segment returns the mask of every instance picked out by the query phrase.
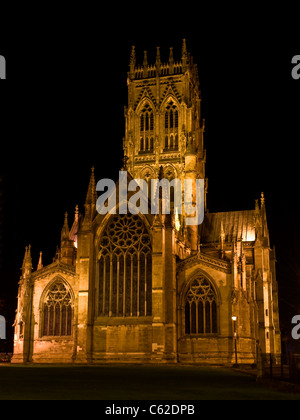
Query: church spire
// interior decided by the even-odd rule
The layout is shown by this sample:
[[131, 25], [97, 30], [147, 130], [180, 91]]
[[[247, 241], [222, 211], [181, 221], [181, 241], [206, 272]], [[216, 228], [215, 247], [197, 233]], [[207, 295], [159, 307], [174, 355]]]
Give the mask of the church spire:
[[31, 249], [31, 245], [30, 245], [27, 247], [26, 245], [24, 258], [23, 260], [22, 271], [23, 276], [28, 276], [32, 271], [32, 266]]
[[87, 193], [86, 200], [85, 204], [95, 204], [96, 202], [96, 184], [94, 172], [95, 167], [92, 167], [91, 170], [91, 175], [89, 183], [88, 191]]
[[27, 257], [28, 252], [28, 248], [26, 245], [25, 250], [25, 252], [23, 260], [22, 268], [22, 272], [24, 271]]
[[97, 194], [96, 191], [96, 184], [94, 171], [94, 167], [91, 168], [91, 173], [87, 194], [85, 204], [85, 214], [83, 222], [84, 224], [86, 223], [90, 224], [94, 216], [96, 209]]
[[70, 230], [69, 232], [68, 218], [68, 214], [66, 211], [65, 216], [64, 223], [61, 234], [61, 239], [62, 241], [67, 240], [69, 240]]

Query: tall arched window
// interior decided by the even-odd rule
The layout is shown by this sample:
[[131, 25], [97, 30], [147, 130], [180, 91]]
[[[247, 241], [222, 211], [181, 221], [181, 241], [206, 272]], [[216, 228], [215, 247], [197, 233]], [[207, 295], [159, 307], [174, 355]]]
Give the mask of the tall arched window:
[[148, 152], [152, 153], [153, 152], [154, 120], [154, 114], [152, 109], [149, 104], [146, 104], [142, 110], [140, 116], [140, 152]]
[[66, 284], [61, 280], [57, 280], [48, 291], [45, 297], [42, 308], [43, 314], [43, 323], [42, 336], [53, 336], [58, 337], [67, 336], [71, 336], [72, 332], [72, 322], [73, 316], [72, 303], [72, 299], [70, 291]]
[[178, 120], [179, 116], [177, 107], [173, 101], [170, 101], [166, 107], [165, 114], [165, 149], [176, 150], [178, 150], [178, 130], [179, 124]]
[[217, 333], [217, 303], [216, 294], [211, 284], [204, 276], [201, 275], [192, 281], [187, 292], [185, 302], [185, 334], [210, 334]]
[[98, 265], [99, 269], [99, 316], [120, 317], [133, 317], [150, 316], [152, 313], [152, 250], [150, 236], [147, 230], [139, 216], [133, 215], [118, 215], [111, 219], [101, 240], [100, 245], [100, 256]]

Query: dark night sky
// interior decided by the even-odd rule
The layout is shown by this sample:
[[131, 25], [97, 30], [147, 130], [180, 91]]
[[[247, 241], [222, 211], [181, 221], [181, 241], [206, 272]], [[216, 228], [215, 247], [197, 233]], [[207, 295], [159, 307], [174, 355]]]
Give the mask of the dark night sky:
[[293, 316], [300, 299], [300, 202], [298, 198], [299, 169], [300, 99], [300, 81], [291, 79], [292, 57], [300, 53], [300, 45], [296, 46], [296, 28], [293, 24], [293, 11], [268, 13], [264, 16], [255, 10], [219, 10], [207, 15], [200, 1], [197, 13], [191, 8], [182, 15], [178, 9], [173, 17], [167, 12], [158, 20], [143, 14], [127, 19], [134, 10], [132, 5], [114, 15], [110, 9], [100, 14], [90, 10], [51, 14], [29, 23], [5, 25], [5, 18], [1, 15], [0, 52], [7, 60], [7, 80], [0, 85], [1, 113], [0, 188], [2, 176], [2, 253], [0, 275], [0, 294], [15, 297], [25, 245], [32, 244], [34, 268], [37, 264], [39, 251], [44, 252], [44, 265], [52, 263], [66, 211], [72, 216], [77, 203], [82, 211], [91, 169], [94, 164], [97, 179], [106, 178], [117, 179], [122, 157], [122, 138], [124, 134], [124, 107], [127, 101], [127, 89], [126, 82], [131, 46], [136, 45], [137, 61], [142, 64], [144, 49], [148, 50], [149, 63], [155, 63], [156, 45], [161, 47], [162, 61], [168, 61], [169, 47], [174, 47], [174, 60], [180, 60], [182, 38], [186, 38], [188, 48], [198, 66], [203, 102], [203, 116], [206, 120], [205, 146], [207, 150], [207, 175], [209, 179], [208, 205], [211, 212], [251, 209], [261, 192], [265, 192], [272, 244], [276, 246], [278, 275], [282, 309], [286, 318]]

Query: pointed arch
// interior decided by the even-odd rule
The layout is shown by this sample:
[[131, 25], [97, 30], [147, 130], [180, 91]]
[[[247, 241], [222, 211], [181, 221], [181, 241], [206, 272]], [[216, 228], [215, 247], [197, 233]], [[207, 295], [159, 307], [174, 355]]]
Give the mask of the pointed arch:
[[164, 168], [164, 177], [170, 181], [176, 178], [179, 178], [179, 175], [175, 165], [171, 163], [168, 163]]
[[153, 153], [153, 147], [151, 147], [151, 139], [154, 135], [154, 124], [155, 118], [154, 113], [154, 109], [153, 105], [151, 101], [145, 98], [140, 104], [138, 108], [137, 113], [139, 120], [139, 126], [140, 148], [140, 153]]
[[149, 104], [153, 110], [156, 108], [156, 103], [155, 98], [152, 93], [150, 88], [146, 87], [144, 89], [137, 99], [136, 103], [135, 104], [135, 112], [138, 114], [140, 112], [141, 108], [146, 101], [148, 101]]
[[99, 243], [97, 262], [98, 280], [98, 316], [103, 317], [139, 317], [151, 316], [152, 312], [152, 248], [150, 232], [139, 216], [127, 214], [125, 215], [116, 215], [110, 218], [101, 236]]
[[73, 289], [65, 279], [61, 276], [57, 276], [48, 283], [41, 296], [40, 303], [40, 337], [72, 337], [72, 331], [74, 312], [74, 305], [75, 299]]
[[164, 117], [164, 130], [165, 146], [165, 150], [178, 150], [179, 124], [179, 108], [180, 110], [179, 104], [176, 98], [172, 95], [168, 95], [162, 103], [161, 110]]
[[163, 112], [166, 107], [170, 101], [173, 101], [179, 111], [180, 107], [180, 101], [177, 97], [175, 93], [172, 88], [168, 88], [162, 98], [159, 109], [160, 112]]
[[219, 317], [220, 295], [219, 291], [214, 282], [213, 279], [201, 270], [199, 268], [189, 279], [183, 288], [181, 293], [182, 323], [183, 330], [186, 335], [197, 334], [217, 334], [219, 329]]
[[140, 169], [139, 175], [138, 175], [140, 179], [144, 179], [147, 181], [156, 177], [155, 171], [154, 170], [152, 166], [148, 164], [145, 164], [141, 170]]
[[149, 96], [144, 96], [140, 101], [136, 109], [136, 115], [141, 115], [141, 113], [144, 107], [147, 105], [148, 105], [154, 113], [156, 108], [153, 102]]

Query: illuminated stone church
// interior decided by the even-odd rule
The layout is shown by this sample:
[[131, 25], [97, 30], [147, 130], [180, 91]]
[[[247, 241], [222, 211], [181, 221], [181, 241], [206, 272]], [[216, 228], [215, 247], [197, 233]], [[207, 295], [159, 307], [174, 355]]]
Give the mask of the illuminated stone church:
[[[18, 304], [15, 320], [14, 351], [12, 362], [61, 363], [101, 363], [106, 362], [163, 363], [201, 363], [230, 365], [234, 363], [255, 363], [258, 352], [279, 356], [281, 352], [277, 287], [274, 250], [270, 249], [264, 196], [255, 202], [252, 209], [240, 211], [211, 213], [206, 210], [204, 221], [200, 226], [187, 226], [185, 214], [177, 214], [172, 205], [170, 214], [119, 214], [120, 202], [116, 204], [116, 214], [99, 215], [96, 206], [97, 201], [96, 180], [93, 168], [82, 214], [77, 207], [72, 227], [66, 214], [61, 234], [61, 243], [52, 264], [43, 267], [41, 254], [37, 269], [33, 269], [30, 247], [26, 248], [19, 285]], [[143, 179], [150, 183], [151, 179], [205, 179], [205, 209], [206, 205], [207, 182], [205, 173], [206, 153], [204, 146], [205, 123], [201, 116], [201, 99], [197, 67], [188, 51], [184, 39], [180, 61], [175, 61], [171, 49], [168, 63], [162, 63], [158, 47], [155, 64], [149, 64], [146, 51], [142, 65], [137, 65], [134, 46], [131, 53], [128, 77], [128, 105], [125, 109], [124, 168], [132, 179]]]

